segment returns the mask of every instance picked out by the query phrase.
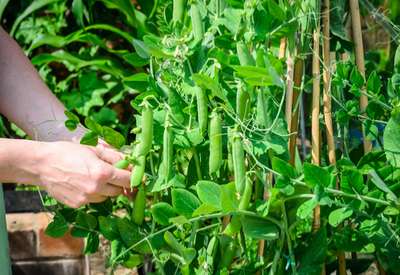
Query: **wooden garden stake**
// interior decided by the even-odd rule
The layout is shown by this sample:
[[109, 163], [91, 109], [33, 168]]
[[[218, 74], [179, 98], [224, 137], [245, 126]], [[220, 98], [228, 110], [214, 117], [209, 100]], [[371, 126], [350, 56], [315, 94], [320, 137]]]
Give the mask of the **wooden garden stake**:
[[[360, 19], [360, 14], [358, 0], [349, 0], [350, 5], [352, 25], [353, 33], [353, 37], [355, 45], [354, 50], [356, 65], [358, 70], [364, 78], [364, 84], [366, 81], [365, 73], [364, 54], [361, 26]], [[363, 136], [363, 140], [364, 154], [372, 151], [372, 142], [367, 139], [363, 130], [362, 132]], [[360, 112], [365, 111], [368, 104], [368, 98], [364, 95], [359, 96], [359, 106]], [[362, 90], [366, 92], [365, 84]]]
[[[293, 40], [289, 42], [289, 52], [287, 58], [287, 89], [286, 93], [285, 112], [285, 119], [287, 123], [288, 127], [288, 131], [290, 135], [291, 132], [292, 110], [293, 100], [294, 77], [295, 58], [295, 54], [294, 45], [290, 45], [290, 44], [294, 44], [294, 38], [293, 36]], [[290, 140], [287, 145], [290, 146]]]
[[286, 54], [286, 49], [287, 39], [286, 37], [282, 39], [281, 40], [279, 54], [279, 59], [280, 59], [284, 58]]
[[[295, 67], [294, 86], [296, 87], [300, 87], [301, 85], [303, 73], [303, 60], [301, 59], [296, 63]], [[296, 142], [297, 134], [292, 134], [290, 137], [289, 141], [290, 159], [289, 164], [294, 167], [296, 148]], [[297, 132], [298, 128], [298, 118], [299, 110], [300, 108], [298, 107], [295, 112], [293, 116], [292, 123], [291, 121], [290, 133], [294, 133]], [[299, 89], [294, 89], [293, 94], [292, 110], [295, 106], [298, 99], [299, 93]], [[298, 55], [300, 52], [300, 45], [298, 40]]]
[[[331, 115], [331, 109], [332, 107], [331, 98], [328, 94], [330, 91], [330, 84], [331, 72], [326, 68], [329, 68], [331, 63], [330, 60], [330, 28], [329, 5], [329, 0], [324, 0], [324, 4], [326, 7], [325, 14], [322, 18], [323, 22], [323, 58], [324, 62], [323, 77], [324, 82], [323, 89], [324, 115], [326, 130], [328, 149], [329, 163], [336, 166], [336, 159], [334, 141], [333, 127]], [[338, 261], [339, 265], [339, 275], [346, 275], [346, 265], [345, 256], [344, 252], [339, 251]], [[339, 189], [338, 182], [336, 184], [336, 189]]]

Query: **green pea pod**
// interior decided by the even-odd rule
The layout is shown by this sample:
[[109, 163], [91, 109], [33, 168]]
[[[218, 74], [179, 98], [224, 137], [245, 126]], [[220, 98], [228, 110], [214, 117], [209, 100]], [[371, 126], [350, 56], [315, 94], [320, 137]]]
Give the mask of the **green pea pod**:
[[186, 13], [187, 5], [187, 0], [173, 0], [173, 21], [179, 21], [182, 23], [184, 22], [184, 18]]
[[141, 134], [142, 130], [142, 127], [135, 127], [137, 128], [133, 128], [131, 131], [132, 134]]
[[208, 116], [207, 97], [207, 95], [206, 90], [199, 87], [197, 87], [197, 103], [198, 119], [201, 135], [204, 136], [204, 134], [207, 128]]
[[122, 159], [113, 164], [114, 167], [121, 169], [126, 169], [130, 164], [129, 160], [128, 162], [125, 158], [123, 159]]
[[235, 238], [229, 245], [224, 252], [219, 262], [216, 270], [216, 274], [219, 274], [224, 268], [229, 269], [230, 266], [234, 258], [236, 250], [237, 242], [237, 238]]
[[234, 169], [233, 154], [233, 132], [231, 127], [229, 127], [228, 130], [228, 142], [227, 146], [228, 151], [228, 155], [227, 159], [228, 163], [227, 167], [228, 169], [228, 174], [234, 173]]
[[242, 196], [245, 190], [246, 184], [246, 167], [243, 148], [242, 139], [238, 131], [238, 127], [235, 127], [233, 141], [233, 159], [235, 178], [235, 183], [236, 191]]
[[242, 84], [239, 84], [237, 92], [237, 96], [236, 107], [237, 114], [240, 120], [242, 121], [247, 118], [248, 115], [251, 107], [251, 102], [250, 95], [245, 86], [244, 88]]
[[203, 24], [202, 19], [199, 8], [198, 8], [196, 3], [192, 3], [194, 4], [191, 4], [191, 16], [192, 26], [194, 30], [194, 35], [196, 43], [202, 40], [204, 36], [204, 32], [205, 33]]
[[152, 146], [154, 128], [153, 119], [153, 111], [150, 104], [145, 100], [142, 104], [143, 108], [142, 109], [142, 131], [141, 138], [137, 155], [138, 156], [146, 155], [150, 150]]
[[242, 42], [238, 42], [237, 45], [237, 52], [238, 56], [241, 66], [254, 66], [248, 49], [246, 43]]
[[[246, 180], [246, 185], [244, 193], [239, 204], [238, 208], [240, 211], [244, 211], [248, 209], [250, 203], [252, 192], [252, 181], [250, 177], [248, 176]], [[231, 221], [226, 228], [223, 233], [229, 236], [232, 236], [238, 233], [242, 225], [240, 219], [238, 215], [234, 215], [231, 220]]]
[[222, 164], [222, 129], [221, 122], [216, 111], [213, 111], [211, 119], [210, 128], [210, 146], [209, 169], [209, 173], [216, 173], [220, 168]]
[[167, 185], [171, 177], [173, 162], [173, 136], [170, 121], [169, 123], [169, 118], [168, 113], [167, 115], [164, 132], [163, 141], [163, 147], [164, 145], [163, 153], [164, 173], [165, 181], [166, 185]]
[[131, 174], [130, 181], [131, 187], [134, 187], [139, 186], [142, 181], [144, 174], [145, 171], [146, 155], [142, 155], [142, 156], [137, 157], [137, 163], [135, 163], [132, 169]]
[[141, 226], [142, 223], [145, 215], [146, 201], [147, 200], [145, 188], [144, 184], [139, 185], [139, 189], [134, 202], [134, 205], [132, 213], [132, 222], [138, 226]]

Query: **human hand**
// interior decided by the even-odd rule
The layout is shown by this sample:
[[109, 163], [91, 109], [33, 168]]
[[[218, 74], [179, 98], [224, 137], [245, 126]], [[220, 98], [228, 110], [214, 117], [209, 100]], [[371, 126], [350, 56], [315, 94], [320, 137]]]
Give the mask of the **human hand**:
[[[120, 154], [97, 148], [68, 142], [53, 142], [51, 143], [40, 143], [39, 147], [35, 155], [35, 160], [33, 172], [34, 185], [40, 186], [44, 189], [54, 198], [64, 204], [74, 208], [78, 208], [90, 202], [100, 202], [105, 200], [109, 197], [116, 197], [121, 194], [124, 188], [130, 189], [130, 171], [122, 170], [114, 167], [111, 165], [122, 158]], [[136, 191], [133, 190], [133, 194], [123, 193], [131, 200]]]

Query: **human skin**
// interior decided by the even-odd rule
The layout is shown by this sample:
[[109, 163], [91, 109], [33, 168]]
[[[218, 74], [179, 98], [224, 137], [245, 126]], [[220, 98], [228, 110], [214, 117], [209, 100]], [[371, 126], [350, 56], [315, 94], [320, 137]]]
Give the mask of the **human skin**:
[[115, 197], [123, 192], [130, 199], [136, 192], [129, 194], [123, 188], [130, 188], [130, 171], [117, 169], [111, 165], [122, 158], [118, 152], [112, 150], [110, 146], [100, 139], [98, 148], [77, 144], [86, 131], [78, 127], [77, 131], [71, 132], [65, 127], [64, 122], [67, 118], [64, 113], [66, 109], [63, 105], [48, 88], [34, 67], [15, 41], [0, 27], [0, 112], [36, 141], [8, 139], [0, 139], [0, 182], [13, 182], [24, 183], [42, 187], [53, 197], [62, 203], [73, 208], [77, 208], [90, 202], [100, 202], [106, 200], [108, 196]]

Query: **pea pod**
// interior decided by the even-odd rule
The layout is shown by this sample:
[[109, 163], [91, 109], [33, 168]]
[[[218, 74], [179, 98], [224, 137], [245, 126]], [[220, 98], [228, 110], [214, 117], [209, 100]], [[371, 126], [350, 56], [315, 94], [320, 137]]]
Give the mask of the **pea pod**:
[[184, 19], [187, 7], [187, 0], [173, 0], [173, 21], [180, 21], [182, 24], [184, 21]]
[[233, 159], [235, 178], [235, 183], [236, 191], [242, 196], [245, 190], [246, 184], [246, 167], [243, 148], [242, 139], [239, 133], [238, 128], [239, 127], [235, 127], [233, 141]]
[[231, 127], [229, 127], [228, 130], [228, 142], [227, 146], [228, 152], [227, 162], [228, 174], [234, 173], [233, 153], [233, 131]]
[[173, 136], [170, 122], [169, 121], [169, 115], [167, 114], [165, 125], [163, 140], [163, 147], [164, 145], [163, 153], [164, 173], [165, 181], [166, 185], [167, 185], [170, 179], [172, 171], [173, 161]]
[[250, 94], [245, 87], [244, 88], [242, 84], [239, 84], [237, 92], [237, 96], [236, 107], [237, 114], [240, 120], [242, 121], [247, 118], [248, 115], [251, 107], [251, 103]]
[[198, 8], [196, 3], [192, 3], [194, 4], [191, 4], [191, 16], [192, 26], [194, 30], [194, 35], [196, 43], [203, 39], [204, 35], [204, 28], [203, 24], [202, 19], [199, 8]]
[[131, 174], [130, 181], [131, 187], [134, 187], [139, 186], [142, 181], [144, 174], [145, 171], [146, 155], [142, 155], [142, 156], [137, 157], [137, 160], [132, 169]]
[[222, 164], [222, 128], [220, 118], [218, 117], [218, 113], [214, 110], [211, 117], [210, 130], [210, 149], [209, 166], [209, 170], [210, 174], [212, 173], [216, 173], [220, 168]]
[[237, 242], [237, 238], [235, 238], [229, 245], [224, 252], [219, 262], [216, 270], [216, 274], [219, 274], [224, 268], [229, 269], [230, 266], [234, 258], [236, 250]]
[[197, 87], [197, 104], [198, 118], [201, 135], [204, 136], [204, 134], [207, 128], [208, 116], [207, 97], [207, 95], [206, 90], [199, 87]]
[[238, 42], [237, 45], [237, 52], [238, 56], [241, 66], [254, 66], [253, 62], [252, 62], [250, 54], [248, 49], [246, 43], [242, 42]]
[[150, 150], [152, 146], [154, 128], [153, 119], [153, 111], [150, 104], [145, 99], [141, 105], [143, 106], [142, 111], [142, 131], [141, 138], [137, 155], [138, 156], [146, 155]]
[[[251, 198], [252, 192], [252, 182], [251, 178], [247, 175], [245, 190], [240, 202], [238, 208], [241, 211], [247, 210], [249, 206]], [[229, 236], [232, 236], [238, 233], [242, 225], [240, 219], [238, 215], [234, 215], [231, 220], [231, 221], [226, 228], [223, 233]]]
[[141, 226], [142, 223], [145, 215], [146, 201], [147, 200], [145, 188], [144, 184], [139, 185], [139, 189], [135, 199], [132, 214], [132, 222], [138, 226]]
[[126, 169], [130, 164], [129, 160], [128, 162], [125, 158], [122, 159], [113, 164], [114, 167], [121, 169]]

